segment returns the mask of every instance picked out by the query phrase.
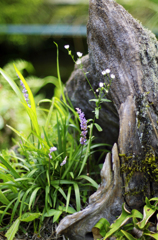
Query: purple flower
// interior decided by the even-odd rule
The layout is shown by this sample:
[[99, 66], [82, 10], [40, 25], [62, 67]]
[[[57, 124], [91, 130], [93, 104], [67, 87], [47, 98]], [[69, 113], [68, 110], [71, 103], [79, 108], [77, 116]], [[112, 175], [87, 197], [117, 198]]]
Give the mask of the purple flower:
[[62, 166], [66, 164], [67, 156], [66, 156], [63, 161], [60, 165], [61, 166]]
[[87, 119], [86, 121], [84, 113], [80, 110], [82, 109], [76, 108], [77, 111], [79, 115], [80, 121], [80, 125], [82, 132], [81, 130], [81, 135], [80, 142], [82, 145], [86, 145], [85, 144], [87, 140], [86, 138], [87, 130]]
[[25, 87], [24, 83], [20, 80], [20, 84], [23, 88], [23, 90], [22, 91], [26, 101], [29, 108], [31, 108], [31, 107], [28, 103], [29, 99], [28, 95], [29, 96]]
[[56, 147], [52, 147], [48, 150], [50, 151], [49, 154], [48, 153], [50, 160], [52, 158], [51, 153], [57, 150], [57, 148]]

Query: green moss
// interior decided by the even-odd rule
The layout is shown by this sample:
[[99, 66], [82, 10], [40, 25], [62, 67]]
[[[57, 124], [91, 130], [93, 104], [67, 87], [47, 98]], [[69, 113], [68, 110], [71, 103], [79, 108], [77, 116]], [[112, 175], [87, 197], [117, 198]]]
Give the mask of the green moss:
[[124, 195], [124, 196], [128, 195], [133, 196], [140, 194], [140, 193], [144, 195], [145, 198], [146, 194], [145, 193], [146, 187], [145, 185], [143, 189], [139, 189], [135, 188], [130, 190], [131, 191], [127, 191]]
[[[145, 180], [146, 182], [153, 181], [158, 182], [158, 166], [156, 162], [156, 158], [154, 154], [150, 151], [148, 152], [147, 152], [144, 159], [139, 159], [139, 157], [138, 156], [132, 157], [134, 156], [127, 156], [124, 154], [119, 154], [120, 157], [122, 157], [123, 164], [122, 162], [121, 167], [121, 173], [126, 175], [125, 180], [125, 185], [129, 183], [130, 179], [131, 179], [135, 172], [144, 173]], [[126, 193], [126, 194], [135, 195], [145, 191], [144, 187], [143, 189], [133, 189]], [[131, 160], [133, 161], [130, 161]]]

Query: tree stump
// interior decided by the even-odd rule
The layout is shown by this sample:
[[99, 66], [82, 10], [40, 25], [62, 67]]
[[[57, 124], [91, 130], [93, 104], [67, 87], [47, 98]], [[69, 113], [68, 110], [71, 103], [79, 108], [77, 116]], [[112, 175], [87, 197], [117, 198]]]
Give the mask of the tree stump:
[[[145, 196], [149, 197], [158, 196], [158, 147], [157, 143], [158, 133], [158, 42], [155, 36], [150, 31], [146, 29], [136, 20], [121, 6], [112, 0], [90, 0], [89, 9], [89, 19], [87, 27], [87, 34], [89, 54], [82, 58], [83, 68], [94, 90], [98, 88], [99, 82], [105, 82], [106, 79], [101, 72], [106, 69], [110, 69], [115, 76], [111, 83], [109, 92], [107, 96], [113, 102], [103, 104], [100, 115], [99, 123], [103, 129], [101, 140], [107, 143], [114, 144], [112, 151], [112, 157], [108, 153], [101, 174], [102, 182], [97, 192], [90, 197], [89, 206], [84, 210], [64, 218], [59, 225], [57, 231], [58, 234], [62, 233], [68, 236], [72, 240], [88, 239], [87, 235], [95, 224], [101, 217], [105, 217], [108, 221], [112, 222], [117, 215], [121, 212], [122, 203], [125, 201], [128, 208], [141, 210], [144, 204]], [[81, 108], [85, 113], [87, 118], [92, 118], [92, 110], [94, 110], [94, 105], [88, 101], [94, 97], [89, 90], [89, 86], [81, 70], [76, 67], [67, 84], [68, 93], [75, 107]]]

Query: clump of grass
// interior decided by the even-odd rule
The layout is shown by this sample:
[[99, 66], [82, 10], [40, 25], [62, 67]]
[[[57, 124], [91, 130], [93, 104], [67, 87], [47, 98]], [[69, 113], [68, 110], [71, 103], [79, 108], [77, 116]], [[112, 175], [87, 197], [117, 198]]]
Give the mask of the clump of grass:
[[[83, 112], [79, 109], [75, 110], [64, 94], [64, 88], [60, 76], [58, 57], [58, 45], [57, 48], [57, 66], [58, 84], [60, 96], [54, 96], [52, 100], [44, 99], [39, 102], [39, 105], [46, 102], [51, 104], [49, 109], [37, 108], [31, 89], [21, 73], [14, 64], [15, 71], [19, 78], [22, 86], [22, 90], [18, 85], [4, 70], [0, 69], [0, 72], [16, 94], [29, 117], [28, 125], [30, 125], [30, 131], [27, 135], [15, 129], [11, 126], [7, 126], [17, 134], [20, 140], [16, 141], [17, 147], [17, 151], [3, 151], [0, 155], [0, 174], [2, 181], [0, 184], [0, 223], [3, 230], [7, 231], [6, 236], [8, 239], [12, 240], [20, 227], [25, 232], [25, 228], [28, 222], [34, 222], [34, 232], [40, 232], [42, 224], [46, 218], [53, 217], [53, 223], [58, 222], [60, 217], [80, 211], [85, 205], [87, 201], [89, 191], [97, 189], [98, 185], [92, 177], [94, 164], [91, 164], [91, 169], [86, 173], [86, 167], [87, 161], [93, 154], [96, 148], [107, 144], [93, 144], [93, 126], [96, 126], [101, 132], [99, 125], [95, 123], [95, 119], [87, 121]], [[39, 125], [37, 110], [42, 111], [45, 117], [45, 122], [43, 126]], [[99, 108], [102, 101], [101, 96], [96, 95], [98, 101], [95, 108]], [[104, 86], [98, 89], [102, 93]], [[85, 137], [89, 131], [88, 139]], [[80, 120], [81, 128], [80, 130], [79, 121]]]

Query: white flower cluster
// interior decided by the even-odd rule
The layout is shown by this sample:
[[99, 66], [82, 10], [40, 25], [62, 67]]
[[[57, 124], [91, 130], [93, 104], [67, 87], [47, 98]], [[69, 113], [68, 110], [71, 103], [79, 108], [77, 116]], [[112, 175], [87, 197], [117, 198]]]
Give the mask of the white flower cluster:
[[107, 70], [102, 71], [102, 75], [105, 75], [110, 73], [110, 69], [105, 69]]
[[[80, 57], [76, 60], [76, 64], [79, 65], [82, 63], [81, 58], [83, 55], [84, 54], [80, 52], [76, 52], [77, 56]], [[64, 48], [68, 50], [69, 50], [70, 46], [69, 45], [65, 45]], [[69, 54], [71, 55], [71, 50]]]
[[[107, 69], [102, 71], [102, 75], [105, 75], [110, 73], [111, 72], [110, 69]], [[113, 74], [111, 74], [110, 77], [111, 79], [115, 79], [115, 75]]]

